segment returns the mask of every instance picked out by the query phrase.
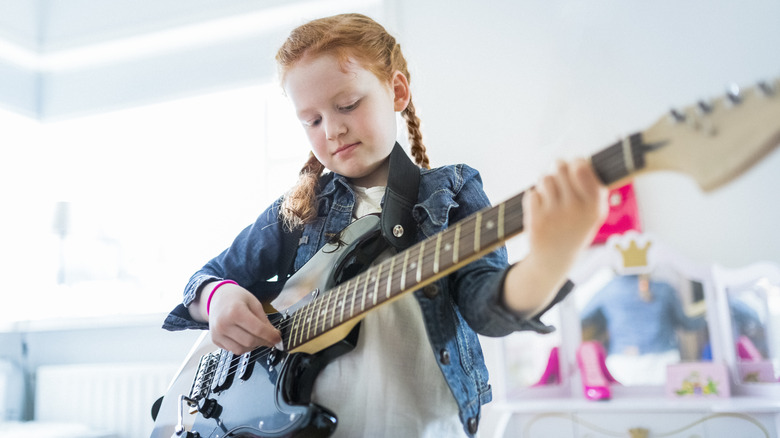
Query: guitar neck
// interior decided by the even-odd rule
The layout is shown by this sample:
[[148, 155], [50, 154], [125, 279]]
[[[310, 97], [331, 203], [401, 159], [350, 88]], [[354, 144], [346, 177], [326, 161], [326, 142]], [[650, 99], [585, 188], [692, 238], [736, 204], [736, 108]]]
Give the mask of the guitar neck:
[[[285, 344], [290, 351], [336, 328], [360, 318], [378, 306], [388, 303], [408, 292], [420, 289], [488, 253], [523, 231], [522, 192], [504, 202], [476, 213], [445, 230], [387, 259], [325, 293], [296, 311], [293, 316]], [[622, 180], [643, 167], [641, 135], [636, 134], [607, 148], [591, 157], [591, 162], [597, 175], [605, 184], [610, 185]]]

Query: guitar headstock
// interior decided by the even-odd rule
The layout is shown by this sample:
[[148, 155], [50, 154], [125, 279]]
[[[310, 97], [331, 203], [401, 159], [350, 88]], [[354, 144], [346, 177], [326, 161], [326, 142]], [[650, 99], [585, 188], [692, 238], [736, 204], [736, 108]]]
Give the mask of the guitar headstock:
[[680, 110], [674, 110], [641, 133], [642, 143], [650, 147], [642, 147], [644, 164], [641, 171], [671, 170], [685, 173], [691, 176], [704, 191], [710, 191], [734, 179], [761, 159], [780, 144], [780, 78], [770, 82], [765, 82], [742, 91], [734, 87], [724, 96], [708, 101], [703, 101]]

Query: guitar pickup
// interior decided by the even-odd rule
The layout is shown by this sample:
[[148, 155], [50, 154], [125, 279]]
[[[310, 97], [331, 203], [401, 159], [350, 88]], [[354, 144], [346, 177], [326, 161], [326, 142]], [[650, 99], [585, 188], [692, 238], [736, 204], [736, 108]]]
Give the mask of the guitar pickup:
[[254, 366], [255, 359], [252, 356], [253, 352], [247, 352], [240, 357], [237, 368], [237, 376], [242, 380], [246, 381], [251, 377]]
[[214, 371], [211, 386], [212, 392], [218, 392], [228, 388], [232, 382], [235, 374], [238, 358], [231, 352], [224, 350], [220, 350]]

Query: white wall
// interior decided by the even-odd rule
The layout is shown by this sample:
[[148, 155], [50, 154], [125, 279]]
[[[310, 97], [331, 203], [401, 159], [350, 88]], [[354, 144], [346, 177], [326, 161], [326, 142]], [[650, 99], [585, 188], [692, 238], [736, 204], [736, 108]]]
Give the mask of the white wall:
[[[645, 128], [671, 108], [721, 94], [730, 82], [745, 85], [780, 76], [780, 25], [780, 0], [653, 1], [581, 0], [476, 1], [443, 2], [434, 0], [324, 1], [320, 10], [332, 13], [349, 8], [374, 14], [398, 35], [411, 64], [414, 98], [422, 117], [425, 136], [434, 164], [466, 162], [482, 170], [488, 193], [497, 202], [527, 187], [559, 157], [587, 156], [623, 136]], [[248, 80], [267, 81], [278, 39], [283, 31], [275, 27], [275, 34], [250, 34], [220, 42], [236, 48], [216, 54], [208, 44], [180, 57], [140, 57], [135, 68], [121, 61], [75, 72], [69, 69], [39, 76], [48, 86], [36, 91], [35, 82], [0, 61], [0, 75], [9, 79], [0, 90], [1, 104], [47, 119], [148, 101], [152, 92], [166, 97], [223, 87], [245, 86]], [[736, 267], [758, 260], [780, 261], [780, 233], [772, 232], [780, 211], [772, 197], [780, 158], [777, 151], [735, 183], [712, 194], [701, 194], [688, 178], [659, 173], [636, 181], [644, 229], [698, 261]], [[262, 7], [234, 1], [220, 9], [208, 1], [215, 15]], [[299, 0], [278, 0], [268, 11], [307, 11]], [[12, 2], [21, 23], [29, 21], [24, 2]], [[47, 50], [81, 41], [76, 35], [63, 43], [47, 43]], [[114, 83], [119, 73], [132, 72], [133, 82]], [[193, 58], [209, 64], [209, 68], [193, 68]], [[24, 32], [4, 36], [25, 42]], [[161, 11], [175, 11], [174, 2], [167, 2]], [[174, 16], [165, 23], [181, 24]], [[61, 85], [79, 83], [81, 88]]]
[[[530, 186], [543, 171], [549, 170], [557, 157], [588, 156], [624, 136], [648, 127], [672, 107], [683, 106], [723, 93], [731, 82], [745, 86], [780, 76], [780, 25], [780, 2], [775, 0], [657, 1], [577, 0], [491, 1], [466, 0], [448, 3], [432, 0], [397, 0], [394, 4], [396, 21], [388, 25], [399, 37], [411, 66], [413, 95], [422, 119], [426, 143], [434, 164], [465, 162], [481, 169], [488, 193], [497, 202]], [[699, 262], [741, 266], [760, 259], [780, 262], [780, 235], [772, 225], [780, 223], [780, 208], [775, 191], [780, 184], [780, 152], [775, 152], [735, 183], [709, 194], [702, 194], [690, 179], [676, 174], [658, 173], [636, 179], [640, 213], [647, 232]]]

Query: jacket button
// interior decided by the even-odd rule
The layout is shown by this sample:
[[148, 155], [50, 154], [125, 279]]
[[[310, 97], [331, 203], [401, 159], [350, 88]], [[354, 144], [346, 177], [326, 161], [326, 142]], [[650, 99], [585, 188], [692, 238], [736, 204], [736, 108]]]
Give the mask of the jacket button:
[[431, 299], [435, 298], [439, 291], [439, 287], [435, 284], [428, 284], [430, 285], [424, 287], [423, 290], [424, 295], [428, 298]]
[[469, 431], [472, 435], [477, 433], [478, 427], [478, 419], [475, 417], [470, 417], [467, 422], [467, 426]]
[[450, 354], [447, 349], [442, 349], [440, 352], [440, 360], [442, 364], [447, 365], [450, 363]]

